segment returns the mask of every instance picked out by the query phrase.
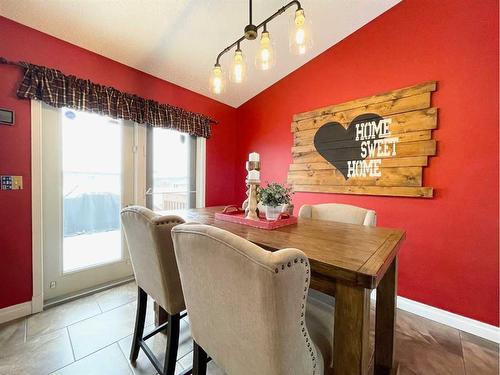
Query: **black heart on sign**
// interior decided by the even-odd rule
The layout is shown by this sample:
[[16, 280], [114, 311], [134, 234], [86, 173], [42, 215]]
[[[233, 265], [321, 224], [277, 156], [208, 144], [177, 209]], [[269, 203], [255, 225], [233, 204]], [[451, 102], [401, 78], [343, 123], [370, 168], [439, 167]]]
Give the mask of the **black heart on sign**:
[[338, 170], [339, 170], [347, 181], [348, 178], [348, 161], [355, 161], [364, 160], [365, 158], [361, 157], [361, 140], [356, 141], [356, 129], [355, 124], [375, 121], [377, 123], [382, 120], [381, 116], [371, 113], [367, 113], [355, 117], [346, 129], [339, 122], [329, 122], [321, 126], [315, 134], [314, 139], [314, 145], [319, 154], [324, 158]]

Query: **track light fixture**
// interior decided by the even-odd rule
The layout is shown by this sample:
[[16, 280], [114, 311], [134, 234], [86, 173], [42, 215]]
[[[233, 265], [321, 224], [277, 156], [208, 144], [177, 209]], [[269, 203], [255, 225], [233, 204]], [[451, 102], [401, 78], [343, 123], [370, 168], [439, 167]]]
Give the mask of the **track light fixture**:
[[295, 0], [288, 3], [258, 25], [254, 25], [252, 21], [252, 0], [249, 0], [249, 23], [244, 29], [244, 35], [220, 52], [216, 58], [216, 62], [212, 70], [209, 81], [210, 87], [210, 92], [218, 95], [223, 93], [225, 89], [224, 71], [222, 69], [220, 62], [220, 58], [234, 47], [236, 48], [229, 74], [230, 81], [234, 83], [240, 83], [244, 82], [246, 78], [247, 66], [245, 57], [240, 47], [240, 43], [244, 40], [255, 40], [258, 36], [258, 29], [263, 28], [261, 35], [259, 50], [255, 58], [255, 64], [258, 69], [263, 70], [269, 70], [275, 64], [275, 55], [272, 41], [267, 27], [268, 23], [294, 5], [297, 7], [293, 21], [291, 24], [289, 34], [289, 45], [290, 51], [294, 54], [303, 55], [312, 45], [312, 37], [309, 23], [306, 19], [304, 11], [299, 1]]

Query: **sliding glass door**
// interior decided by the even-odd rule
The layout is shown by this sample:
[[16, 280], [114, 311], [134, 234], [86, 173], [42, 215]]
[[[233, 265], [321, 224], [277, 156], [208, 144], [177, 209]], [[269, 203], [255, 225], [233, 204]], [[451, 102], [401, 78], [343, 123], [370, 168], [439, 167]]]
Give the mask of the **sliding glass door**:
[[196, 137], [187, 135], [173, 130], [158, 128], [147, 128], [147, 184], [148, 188], [146, 198], [147, 206], [155, 211], [174, 210], [196, 207], [196, 179], [197, 141]]
[[122, 207], [134, 204], [145, 205], [156, 211], [182, 209], [204, 205], [204, 150], [205, 140], [171, 130], [147, 127], [90, 113], [76, 111], [64, 108], [58, 109], [43, 105], [42, 118], [42, 167], [43, 257], [44, 299], [49, 301], [73, 295], [131, 277], [133, 273], [120, 221], [120, 211]]
[[43, 176], [44, 274], [44, 296], [46, 300], [61, 297], [131, 276], [132, 271], [120, 223], [120, 211], [123, 206], [134, 203], [134, 125], [94, 114], [65, 109], [56, 109], [44, 105], [42, 134]]

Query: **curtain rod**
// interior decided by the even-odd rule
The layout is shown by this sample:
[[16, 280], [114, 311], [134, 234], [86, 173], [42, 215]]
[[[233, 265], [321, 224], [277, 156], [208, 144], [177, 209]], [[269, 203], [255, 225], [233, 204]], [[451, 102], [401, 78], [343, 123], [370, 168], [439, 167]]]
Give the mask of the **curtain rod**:
[[[25, 69], [27, 68], [27, 63], [23, 62], [17, 62], [9, 60], [1, 56], [0, 57], [0, 64], [11, 65], [19, 67]], [[219, 122], [215, 120], [211, 119], [210, 118], [210, 122], [215, 125], [219, 124]]]
[[18, 66], [19, 67], [23, 68], [27, 67], [22, 63], [20, 62], [16, 62], [8, 60], [5, 58], [0, 56], [0, 63], [3, 64]]

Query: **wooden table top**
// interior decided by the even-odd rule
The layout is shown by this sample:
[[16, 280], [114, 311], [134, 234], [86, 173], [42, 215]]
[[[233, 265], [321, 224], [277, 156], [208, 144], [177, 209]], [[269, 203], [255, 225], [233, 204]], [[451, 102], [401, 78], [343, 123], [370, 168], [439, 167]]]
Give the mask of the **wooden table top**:
[[160, 211], [161, 214], [174, 214], [180, 216], [187, 222], [195, 222], [211, 225], [228, 231], [252, 242], [268, 250], [277, 250], [285, 248], [296, 248], [301, 250], [308, 256], [313, 271], [327, 277], [341, 280], [371, 289], [376, 288], [397, 253], [405, 237], [404, 230], [375, 227], [369, 227], [358, 225], [318, 220], [299, 218], [297, 224], [284, 227], [273, 230], [266, 230], [214, 219], [215, 213], [223, 210], [223, 206], [205, 208], [169, 211]]

